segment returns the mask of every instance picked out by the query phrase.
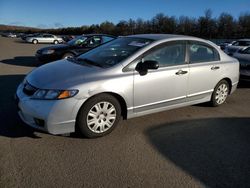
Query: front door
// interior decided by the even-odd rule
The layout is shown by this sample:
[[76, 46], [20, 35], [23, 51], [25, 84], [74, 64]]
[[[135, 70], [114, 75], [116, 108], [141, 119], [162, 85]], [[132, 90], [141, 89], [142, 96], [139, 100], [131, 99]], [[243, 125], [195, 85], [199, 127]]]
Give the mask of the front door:
[[136, 70], [134, 73], [134, 112], [137, 113], [145, 111], [152, 110], [185, 102], [187, 93], [187, 86], [189, 71], [188, 65], [186, 62], [186, 43], [182, 41], [177, 41], [175, 42], [169, 42], [153, 48], [148, 52], [142, 56], [142, 61], [153, 60], [159, 62], [159, 68], [156, 70], [149, 70], [146, 75], [140, 75]]

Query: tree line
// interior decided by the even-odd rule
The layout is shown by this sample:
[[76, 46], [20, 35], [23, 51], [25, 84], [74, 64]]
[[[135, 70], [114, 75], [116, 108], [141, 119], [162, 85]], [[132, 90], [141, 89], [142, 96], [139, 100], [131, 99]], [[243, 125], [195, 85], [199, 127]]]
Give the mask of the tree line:
[[[242, 14], [235, 19], [231, 14], [225, 12], [220, 14], [219, 17], [212, 17], [212, 11], [209, 9], [204, 11], [204, 15], [197, 18], [194, 18], [186, 16], [174, 17], [176, 16], [169, 16], [162, 13], [155, 15], [152, 19], [148, 20], [144, 20], [140, 18], [135, 20], [131, 19], [127, 20], [122, 20], [116, 24], [109, 21], [106, 21], [100, 24], [94, 24], [89, 26], [73, 27], [62, 28], [54, 29], [45, 29], [41, 31], [60, 35], [78, 35], [92, 33], [102, 33], [114, 35], [118, 36], [121, 35], [139, 34], [148, 33], [159, 33], [178, 34], [194, 36], [210, 39], [219, 39], [250, 38], [250, 13], [248, 12]], [[31, 30], [27, 32], [33, 32]]]

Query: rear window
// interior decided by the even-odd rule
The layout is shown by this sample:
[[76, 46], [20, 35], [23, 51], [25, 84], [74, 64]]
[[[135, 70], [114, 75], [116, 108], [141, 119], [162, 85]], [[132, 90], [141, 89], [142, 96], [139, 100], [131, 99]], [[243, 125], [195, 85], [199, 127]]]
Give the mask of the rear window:
[[243, 51], [244, 54], [250, 54], [250, 47], [249, 47], [244, 50]]
[[109, 42], [110, 41], [114, 39], [113, 37], [105, 36], [101, 37], [103, 38], [103, 43]]
[[235, 46], [250, 46], [250, 41], [237, 41], [232, 44]]

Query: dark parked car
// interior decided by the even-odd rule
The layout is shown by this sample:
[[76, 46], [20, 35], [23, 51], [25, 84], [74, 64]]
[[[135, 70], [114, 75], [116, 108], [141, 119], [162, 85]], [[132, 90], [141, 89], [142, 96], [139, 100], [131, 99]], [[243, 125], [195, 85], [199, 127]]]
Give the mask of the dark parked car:
[[250, 46], [250, 39], [241, 39], [236, 41], [235, 41], [230, 44], [227, 47], [226, 45], [224, 52], [225, 50], [225, 53], [231, 56], [236, 52], [241, 49], [246, 48], [244, 47]]
[[115, 36], [100, 34], [87, 34], [89, 35], [84, 35], [77, 37], [70, 41], [65, 44], [54, 45], [46, 47], [40, 49], [36, 52], [36, 56], [40, 62], [48, 62], [75, 56], [83, 53], [87, 51], [100, 45], [110, 41], [116, 38]]
[[40, 33], [35, 33], [33, 34], [25, 34], [22, 36], [21, 37], [22, 40], [26, 41], [26, 38], [30, 37], [34, 37], [40, 35]]
[[75, 36], [71, 35], [66, 35], [62, 36], [62, 37], [65, 42], [69, 42], [71, 40], [75, 38]]
[[223, 50], [224, 51], [227, 46], [231, 44], [230, 42], [224, 42], [217, 45], [222, 49], [220, 50]]
[[246, 47], [246, 48], [241, 49], [237, 51], [237, 52], [233, 54], [233, 58], [234, 56], [240, 63], [240, 80], [249, 81], [250, 81], [250, 47]]

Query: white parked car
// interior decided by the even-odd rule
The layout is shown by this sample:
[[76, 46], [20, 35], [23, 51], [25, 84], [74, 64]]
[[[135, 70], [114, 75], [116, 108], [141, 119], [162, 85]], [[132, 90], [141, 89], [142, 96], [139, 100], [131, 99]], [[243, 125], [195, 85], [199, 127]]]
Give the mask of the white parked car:
[[6, 35], [8, 36], [6, 37], [12, 38], [16, 38], [17, 37], [16, 34], [10, 33]]
[[26, 42], [33, 43], [33, 44], [42, 43], [51, 43], [56, 44], [64, 42], [62, 41], [64, 40], [60, 37], [54, 36], [56, 35], [48, 34], [41, 34], [37, 36], [28, 37], [26, 38]]

